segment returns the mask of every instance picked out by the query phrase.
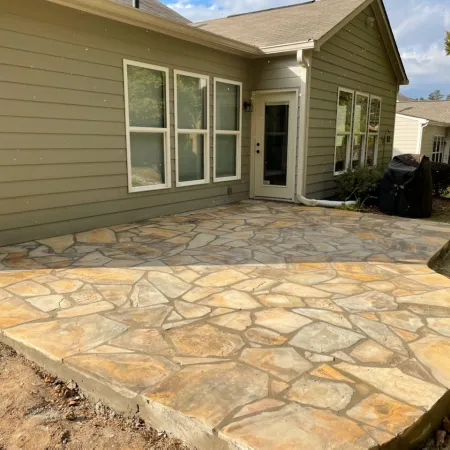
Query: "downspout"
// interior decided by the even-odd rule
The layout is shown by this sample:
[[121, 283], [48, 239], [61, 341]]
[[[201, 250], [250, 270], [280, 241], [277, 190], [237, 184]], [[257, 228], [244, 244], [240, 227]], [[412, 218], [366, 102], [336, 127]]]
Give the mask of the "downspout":
[[306, 190], [307, 155], [308, 143], [309, 115], [309, 95], [311, 79], [311, 72], [312, 50], [297, 50], [297, 61], [301, 68], [301, 83], [300, 106], [300, 119], [299, 132], [300, 132], [298, 149], [297, 176], [297, 181], [296, 198], [297, 202], [309, 206], [314, 206], [336, 208], [345, 205], [354, 205], [357, 203], [353, 201], [342, 202], [312, 199], [307, 198], [303, 195]]
[[424, 120], [420, 125], [418, 142], [417, 145], [417, 154], [420, 155], [421, 155], [422, 151], [423, 131], [429, 124], [430, 123], [429, 120]]

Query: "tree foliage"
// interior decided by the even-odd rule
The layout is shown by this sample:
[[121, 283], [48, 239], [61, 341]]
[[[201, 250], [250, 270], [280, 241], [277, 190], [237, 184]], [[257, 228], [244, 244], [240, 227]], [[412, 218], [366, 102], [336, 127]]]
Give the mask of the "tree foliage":
[[433, 91], [435, 92], [430, 93], [428, 99], [432, 101], [438, 101], [443, 99], [444, 97], [440, 90]]
[[381, 168], [375, 167], [360, 167], [340, 175], [335, 178], [338, 190], [338, 196], [340, 200], [356, 200], [360, 205], [364, 205], [369, 199], [374, 199], [378, 196], [377, 189], [385, 171]]
[[447, 31], [446, 36], [445, 44], [445, 48], [447, 55], [450, 55], [450, 31]]

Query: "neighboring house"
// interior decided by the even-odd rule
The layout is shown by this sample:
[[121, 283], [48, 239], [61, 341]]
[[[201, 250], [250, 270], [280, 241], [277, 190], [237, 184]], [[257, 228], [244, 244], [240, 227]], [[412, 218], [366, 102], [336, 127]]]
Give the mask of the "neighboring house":
[[324, 0], [193, 24], [155, 0], [23, 0], [19, 1], [0, 0], [1, 11], [0, 148], [0, 245], [75, 232], [250, 198], [266, 198], [300, 202], [306, 198], [323, 199], [335, 194], [335, 176], [356, 165], [383, 165], [390, 161], [398, 87], [408, 82], [382, 0]]
[[398, 103], [395, 130], [393, 157], [402, 154], [422, 154], [428, 156], [432, 161], [449, 163], [450, 145], [450, 101], [417, 101], [413, 102]]

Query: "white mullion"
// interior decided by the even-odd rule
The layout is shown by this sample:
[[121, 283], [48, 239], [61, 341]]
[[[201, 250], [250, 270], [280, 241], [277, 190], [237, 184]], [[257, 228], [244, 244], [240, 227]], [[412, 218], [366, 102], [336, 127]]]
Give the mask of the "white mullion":
[[207, 130], [197, 129], [178, 129], [177, 132], [179, 134], [207, 134]]
[[215, 132], [216, 134], [227, 135], [233, 135], [237, 136], [241, 134], [241, 132], [240, 131], [220, 130], [216, 130]]
[[152, 133], [156, 134], [160, 133], [160, 134], [169, 132], [168, 131], [168, 128], [156, 128], [140, 127], [130, 126], [129, 129], [130, 132], [135, 133]]

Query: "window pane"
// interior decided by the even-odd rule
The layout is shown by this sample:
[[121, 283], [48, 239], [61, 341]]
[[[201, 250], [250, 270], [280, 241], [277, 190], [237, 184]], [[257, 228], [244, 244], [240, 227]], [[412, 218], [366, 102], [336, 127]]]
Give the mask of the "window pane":
[[347, 169], [345, 163], [349, 136], [346, 135], [342, 136], [336, 136], [336, 151], [335, 172], [341, 172]]
[[352, 159], [351, 167], [356, 168], [360, 166], [361, 164], [362, 155], [364, 155], [365, 145], [365, 140], [366, 136], [364, 135], [355, 135], [353, 140]]
[[129, 114], [129, 126], [138, 127], [166, 128], [166, 103], [165, 92], [166, 74], [163, 72], [146, 68], [127, 65], [128, 84]]
[[178, 134], [178, 163], [179, 181], [184, 182], [200, 180], [204, 179], [204, 150], [205, 136], [201, 134]]
[[232, 84], [217, 82], [216, 85], [216, 130], [239, 131], [240, 129], [240, 86]]
[[164, 145], [165, 135], [162, 133], [130, 133], [131, 155], [132, 186], [136, 187], [151, 186], [165, 184], [165, 160]]
[[359, 95], [357, 95], [356, 100], [354, 118], [354, 133], [366, 133], [367, 121], [368, 101], [368, 97]]
[[366, 163], [367, 166], [374, 166], [376, 163], [377, 150], [378, 142], [378, 136], [373, 135], [369, 135], [368, 140], [367, 152]]
[[207, 101], [207, 81], [204, 79], [183, 75], [177, 75], [177, 99], [178, 129], [202, 129], [206, 130], [207, 118], [207, 113], [206, 109]]
[[374, 99], [374, 97], [371, 101], [370, 108], [370, 116], [369, 131], [374, 132], [378, 132], [379, 130], [380, 118], [381, 107], [381, 103], [379, 99]]
[[229, 177], [233, 177], [237, 175], [236, 171], [237, 149], [237, 136], [233, 135], [224, 135], [216, 134], [216, 177], [221, 178]]
[[353, 93], [340, 92], [339, 97], [338, 111], [337, 118], [337, 128], [338, 132], [350, 132], [351, 130], [352, 111], [353, 105]]
[[278, 105], [266, 105], [265, 114], [265, 129], [264, 152], [264, 184], [268, 185], [287, 186], [287, 170], [288, 148], [289, 126], [289, 104], [280, 104]]

